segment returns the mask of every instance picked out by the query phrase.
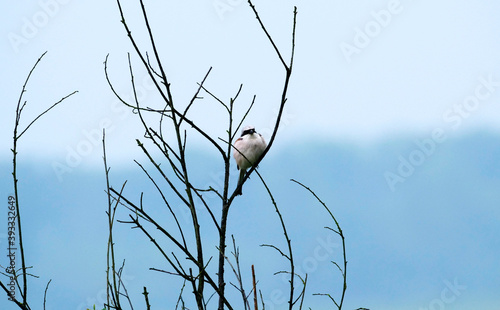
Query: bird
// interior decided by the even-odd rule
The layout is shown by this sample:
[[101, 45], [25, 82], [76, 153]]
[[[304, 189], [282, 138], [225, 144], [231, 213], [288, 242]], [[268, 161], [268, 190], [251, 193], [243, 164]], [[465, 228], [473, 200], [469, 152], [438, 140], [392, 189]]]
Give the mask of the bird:
[[245, 175], [247, 169], [253, 166], [263, 153], [267, 146], [265, 141], [261, 134], [257, 133], [253, 126], [247, 126], [242, 129], [242, 133], [240, 137], [235, 141], [234, 146], [234, 150], [233, 155], [235, 159], [237, 166], [238, 170], [240, 171], [238, 184], [237, 187], [240, 190], [235, 194], [242, 195], [242, 190], [240, 186], [243, 182]]

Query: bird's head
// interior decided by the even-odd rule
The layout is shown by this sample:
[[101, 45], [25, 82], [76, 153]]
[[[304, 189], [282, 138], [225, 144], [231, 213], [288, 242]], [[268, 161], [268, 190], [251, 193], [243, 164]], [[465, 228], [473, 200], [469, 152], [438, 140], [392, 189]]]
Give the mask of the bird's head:
[[245, 135], [250, 135], [256, 133], [255, 128], [252, 126], [247, 126], [242, 129], [242, 133], [241, 136], [243, 137]]

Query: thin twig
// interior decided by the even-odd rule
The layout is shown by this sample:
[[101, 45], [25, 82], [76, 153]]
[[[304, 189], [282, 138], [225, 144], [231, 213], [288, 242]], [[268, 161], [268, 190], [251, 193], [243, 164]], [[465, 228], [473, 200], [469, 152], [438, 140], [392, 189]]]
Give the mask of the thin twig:
[[249, 310], [250, 308], [247, 296], [244, 289], [241, 271], [239, 257], [239, 249], [236, 245], [234, 235], [231, 235], [233, 243], [233, 251], [232, 253], [235, 259], [236, 264], [235, 268], [227, 256], [224, 257], [232, 269], [238, 282], [239, 287], [231, 283], [241, 294], [244, 307], [245, 310]]
[[[225, 296], [218, 291], [218, 287], [212, 279], [205, 269], [205, 266], [201, 265], [200, 267], [199, 263], [192, 253], [186, 248], [173, 236], [153, 219], [145, 210], [136, 205], [132, 202], [123, 196], [123, 195], [112, 188], [111, 187], [110, 191], [122, 199], [127, 205], [131, 207], [135, 214], [140, 214], [157, 229], [166, 236], [169, 240], [173, 242], [175, 246], [179, 249], [186, 255], [188, 260], [194, 263], [200, 269], [203, 274], [205, 278], [207, 283], [216, 291], [219, 296]], [[129, 215], [131, 219], [130, 223], [137, 225], [150, 239], [157, 247], [164, 256], [167, 257], [162, 248], [156, 243], [155, 239], [151, 237], [138, 221], [138, 220]], [[224, 304], [229, 310], [233, 309], [227, 299], [223, 298]], [[173, 266], [176, 266], [170, 261], [168, 262]]]
[[46, 308], [46, 299], [48, 288], [50, 284], [52, 279], [50, 279], [47, 284], [45, 289], [44, 294], [43, 309], [45, 310]]
[[180, 126], [183, 120], [184, 120], [187, 113], [190, 108], [198, 97], [198, 95], [202, 88], [204, 88], [203, 85], [208, 77], [212, 69], [212, 67], [210, 67], [208, 71], [200, 83], [198, 83], [199, 86], [192, 98], [191, 100], [185, 109], [179, 122], [180, 122], [179, 124]]
[[77, 91], [73, 91], [73, 92], [63, 97], [58, 101], [41, 113], [27, 125], [25, 129], [17, 136], [18, 139], [35, 123], [38, 119], [48, 112], [57, 105], [66, 99], [75, 94], [79, 92]]
[[282, 56], [280, 51], [274, 42], [274, 41], [264, 25], [256, 9], [254, 3], [253, 5], [252, 1], [248, 0], [248, 3], [252, 9], [256, 18], [258, 21], [261, 27], [265, 33], [273, 47], [275, 51], [278, 56], [284, 67], [288, 68], [288, 66], [284, 60]]
[[151, 308], [149, 301], [148, 295], [150, 294], [147, 292], [147, 288], [144, 286], [142, 295], [143, 294], [145, 299], [147, 310], [150, 310]]
[[8, 288], [0, 281], [0, 286], [6, 293], [8, 298], [16, 304], [19, 308], [24, 310], [29, 309], [23, 303], [17, 300], [17, 299], [10, 295], [10, 292]]
[[258, 310], [257, 290], [256, 283], [255, 270], [254, 265], [251, 266], [252, 274], [252, 282], [253, 286], [254, 302], [254, 310]]
[[[241, 184], [243, 184], [250, 175], [255, 169], [270, 149], [274, 142], [281, 120], [281, 119], [287, 99], [286, 96], [287, 96], [288, 88], [292, 72], [294, 58], [296, 27], [297, 8], [294, 6], [293, 18], [292, 41], [290, 64], [288, 65], [284, 62], [283, 58], [272, 38], [264, 25], [260, 19], [253, 3], [249, 0], [248, 2], [252, 9], [258, 21], [269, 40], [273, 46], [283, 65], [286, 71], [285, 80], [281, 96], [281, 101], [279, 106], [278, 113], [273, 131], [270, 138], [266, 148], [258, 160], [256, 160], [254, 164], [247, 172]], [[239, 186], [233, 194], [229, 199], [229, 205], [232, 201], [236, 196], [241, 188]]]
[[[150, 58], [148, 54], [141, 51], [126, 22], [120, 0], [117, 1], [122, 23], [133, 46], [162, 98], [166, 104], [163, 110], [157, 110], [147, 107], [141, 107], [138, 101], [133, 77], [131, 61], [129, 55], [129, 64], [135, 103], [131, 105], [120, 98], [113, 88], [107, 74], [107, 58], [105, 62], [106, 78], [114, 93], [125, 105], [133, 109], [139, 116], [146, 132], [145, 137], [151, 140], [160, 150], [169, 162], [175, 174], [184, 185], [184, 188], [176, 187], [157, 160], [153, 159], [149, 150], [137, 139], [137, 143], [174, 192], [190, 210], [196, 250], [189, 250], [183, 236], [181, 241], [176, 239], [172, 234], [157, 223], [145, 210], [142, 204], [142, 193], [139, 206], [134, 204], [112, 189], [110, 191], [125, 203], [126, 207], [136, 214], [134, 218], [131, 214], [129, 223], [141, 229], [157, 247], [168, 260], [172, 257], [176, 260], [170, 260], [170, 264], [179, 275], [184, 275], [186, 280], [191, 284], [196, 301], [199, 310], [205, 309], [209, 299], [206, 303], [203, 295], [205, 282], [212, 286], [219, 298], [218, 310], [232, 309], [225, 297], [224, 264], [225, 260], [226, 234], [228, 213], [236, 192], [229, 197], [228, 192], [230, 166], [231, 144], [238, 130], [253, 106], [256, 97], [254, 96], [251, 104], [237, 128], [233, 133], [232, 121], [233, 105], [242, 90], [241, 85], [235, 97], [230, 99], [229, 105], [220, 101], [228, 111], [229, 123], [227, 153], [216, 140], [186, 116], [196, 100], [201, 88], [218, 100], [203, 85], [210, 72], [208, 71], [191, 100], [183, 111], [176, 108], [165, 68], [160, 59], [160, 55], [145, 7], [144, 2], [140, 0], [140, 7], [154, 57]], [[190, 183], [186, 160], [187, 131], [180, 126], [184, 122], [209, 141], [222, 155], [225, 167], [224, 191], [222, 195], [214, 190], [222, 200], [222, 211], [220, 224], [218, 224], [211, 210], [202, 195], [203, 192], [198, 190]], [[213, 282], [206, 270], [207, 264], [203, 264], [204, 260], [200, 226], [193, 191], [205, 206], [219, 232], [219, 252], [218, 284]], [[286, 71], [285, 84], [282, 92], [279, 111], [272, 136], [264, 153], [254, 166], [262, 159], [272, 145], [276, 135], [285, 103], [293, 63], [295, 40], [296, 9], [294, 15], [292, 38], [292, 50], [290, 64], [286, 64], [280, 52], [260, 18], [253, 4], [249, 2], [262, 29], [275, 50]], [[139, 221], [141, 219], [147, 221], [162, 233], [182, 252], [186, 255], [188, 260], [196, 265], [198, 274], [190, 269], [185, 271], [173, 253], [168, 257]], [[163, 137], [163, 117], [168, 117], [171, 121], [174, 129], [176, 148], [175, 152]], [[147, 126], [142, 114], [147, 112], [160, 113], [160, 128], [158, 132]], [[293, 298], [293, 285], [294, 271], [290, 240], [285, 229], [283, 220], [278, 210], [289, 247], [289, 254], [283, 255], [291, 261], [291, 289], [290, 308], [295, 302]], [[252, 167], [245, 176], [246, 180], [256, 167]], [[166, 199], [159, 187], [153, 182], [166, 202]], [[168, 156], [171, 151], [178, 163]], [[254, 289], [254, 298], [257, 290]]]
[[[173, 107], [172, 96], [170, 92], [170, 85], [168, 82], [156, 50], [151, 29], [147, 20], [147, 15], [143, 4], [141, 0], [141, 7], [145, 21], [147, 25], [150, 38], [152, 41], [153, 47], [155, 51], [155, 56], [160, 67], [163, 83], [167, 89], [167, 94], [165, 94], [159, 83], [155, 78], [155, 74], [151, 70], [146, 59], [139, 48], [134, 38], [130, 29], [126, 23], [124, 13], [119, 0], [117, 2], [121, 17], [121, 21], [134, 48], [151, 78], [163, 100], [168, 103], [171, 108], [172, 115], [181, 117], [181, 120], [187, 123], [210, 142], [219, 151], [222, 156], [225, 156], [224, 151], [217, 143], [216, 141], [200, 128], [192, 121], [185, 117], [182, 117], [182, 114]], [[178, 125], [177, 121], [173, 121]], [[123, 103], [127, 104], [126, 102], [122, 101]]]
[[317, 196], [315, 192], [308, 187], [298, 181], [291, 179], [291, 181], [296, 183], [304, 188], [312, 194], [323, 206], [335, 223], [337, 228], [337, 230], [327, 227], [326, 228], [333, 231], [338, 234], [341, 238], [342, 242], [343, 262], [343, 269], [335, 262], [332, 263], [338, 267], [342, 274], [343, 280], [343, 284], [341, 298], [338, 304], [333, 297], [329, 294], [315, 294], [317, 295], [328, 296], [335, 304], [338, 308], [338, 310], [342, 309], [344, 299], [347, 288], [347, 262], [345, 244], [345, 238], [342, 230], [337, 220], [326, 204]]
[[[108, 220], [108, 227], [109, 231], [108, 235], [107, 256], [107, 267], [106, 271], [107, 277], [106, 279], [107, 283], [107, 305], [111, 304], [110, 296], [113, 298], [113, 307], [121, 308], [120, 301], [119, 280], [117, 284], [116, 274], [115, 255], [114, 249], [113, 232], [114, 218], [116, 213], [116, 209], [119, 203], [119, 198], [117, 199], [114, 208], [111, 199], [109, 176], [110, 169], [107, 164], [107, 159], [105, 137], [105, 129], [103, 129], [103, 136], [102, 140], [103, 152], [103, 158], [105, 171], [106, 185], [106, 192], [108, 200], [108, 208], [107, 212]], [[120, 195], [125, 188], [126, 182], [124, 182], [120, 191]], [[112, 283], [110, 281], [110, 271], [111, 275]], [[112, 290], [112, 294], [110, 294], [110, 289]]]
[[169, 211], [174, 219], [175, 222], [181, 236], [184, 247], [188, 248], [187, 247], [187, 244], [184, 235], [184, 233], [175, 213], [168, 202], [160, 187], [148, 172], [139, 162], [135, 161], [135, 162], [143, 171], [148, 177], [155, 187], [160, 194], [162, 198], [163, 201], [169, 210]]
[[180, 303], [181, 305], [181, 309], [184, 310], [185, 308], [184, 303], [184, 299], [183, 301], [182, 295], [186, 284], [186, 280], [185, 282], [184, 280], [183, 285], [180, 290], [179, 296], [177, 301], [175, 309], [177, 310], [179, 305]]
[[[36, 117], [18, 134], [21, 116], [24, 109], [27, 103], [25, 100], [23, 103], [23, 98], [26, 88], [31, 76], [35, 69], [47, 52], [44, 52], [35, 63], [31, 69], [23, 85], [17, 104], [16, 111], [15, 124], [13, 134], [13, 147], [11, 150], [13, 153], [13, 171], [12, 173], [14, 185], [14, 192], [17, 223], [17, 227], [20, 253], [21, 259], [21, 268], [20, 268], [23, 280], [22, 289], [21, 289], [17, 275], [15, 277], [15, 281], [23, 301], [16, 304], [22, 309], [30, 309], [28, 302], [28, 290], [27, 271], [26, 260], [23, 241], [19, 200], [18, 182], [17, 175], [17, 144], [22, 135], [42, 116], [66, 99], [76, 93], [76, 91], [64, 97], [52, 105]], [[3, 288], [3, 283], [0, 282]]]
[[262, 306], [262, 310], [265, 310], [265, 305], [264, 300], [262, 295], [262, 291], [260, 290], [259, 289], [259, 293], [261, 300]]
[[[289, 299], [288, 302], [289, 306], [289, 310], [293, 310], [292, 309], [296, 301], [294, 301], [294, 294], [295, 286], [294, 288], [295, 268], [292, 247], [291, 243], [293, 243], [289, 237], [284, 220], [270, 189], [269, 188], [264, 180], [257, 170], [255, 172], [259, 177], [267, 192], [269, 196], [281, 223], [282, 229], [287, 245], [288, 254], [286, 255], [279, 249], [280, 253], [288, 259], [290, 266], [290, 281], [289, 279], [290, 287]], [[277, 247], [271, 246], [277, 249]]]
[[242, 125], [252, 108], [254, 104], [256, 99], [256, 95], [254, 95], [252, 100], [247, 110], [241, 119], [241, 120], [238, 125], [235, 129], [233, 134], [231, 137], [231, 141], [233, 141], [235, 137]]

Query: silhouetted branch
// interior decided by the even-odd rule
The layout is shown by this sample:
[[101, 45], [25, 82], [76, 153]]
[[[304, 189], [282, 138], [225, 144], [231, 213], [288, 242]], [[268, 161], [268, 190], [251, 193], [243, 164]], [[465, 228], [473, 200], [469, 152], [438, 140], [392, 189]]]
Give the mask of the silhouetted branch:
[[254, 265], [251, 266], [252, 272], [252, 282], [253, 286], [254, 304], [254, 310], [258, 310], [257, 290], [256, 280], [255, 271]]
[[[113, 229], [116, 210], [120, 202], [119, 197], [115, 202], [113, 207], [113, 202], [111, 199], [109, 173], [110, 169], [107, 164], [107, 159], [105, 137], [105, 131], [103, 128], [103, 136], [102, 140], [103, 152], [103, 159], [105, 171], [106, 185], [106, 191], [108, 203], [108, 208], [106, 212], [108, 219], [108, 227], [109, 233], [108, 233], [107, 256], [106, 282], [107, 294], [107, 306], [116, 309], [121, 309], [119, 288], [120, 288], [119, 278], [117, 281], [117, 274], [113, 236]], [[125, 188], [126, 183], [125, 181], [120, 190], [120, 196]]]
[[[22, 113], [27, 104], [27, 101], [23, 101], [23, 97], [32, 74], [40, 62], [47, 52], [44, 52], [35, 63], [28, 74], [23, 86], [17, 103], [16, 110], [15, 123], [13, 133], [13, 146], [11, 150], [13, 154], [13, 172], [12, 172], [14, 187], [14, 192], [15, 218], [17, 218], [17, 231], [21, 261], [21, 268], [19, 268], [20, 274], [14, 269], [11, 270], [12, 275], [11, 277], [14, 281], [16, 286], [19, 291], [21, 298], [21, 300], [16, 299], [0, 280], [0, 286], [7, 294], [12, 301], [21, 309], [30, 309], [28, 298], [28, 282], [27, 277], [28, 275], [33, 276], [27, 272], [28, 267], [26, 264], [26, 258], [23, 240], [23, 233], [19, 200], [19, 196], [17, 170], [17, 146], [20, 139], [34, 123], [40, 119], [44, 115], [65, 100], [76, 93], [77, 93], [77, 90], [63, 97], [48, 108], [36, 116], [24, 129], [20, 130], [20, 124]], [[22, 288], [19, 280], [19, 276], [22, 276]], [[9, 241], [9, 255], [11, 250], [11, 244]], [[44, 308], [45, 306], [45, 298], [44, 300]], [[48, 283], [46, 288], [48, 288]]]
[[[218, 298], [218, 310], [233, 309], [225, 295], [225, 276], [224, 272], [228, 214], [233, 201], [242, 184], [233, 192], [229, 192], [230, 171], [232, 155], [232, 144], [238, 131], [255, 103], [255, 95], [241, 120], [235, 121], [238, 125], [233, 127], [233, 107], [241, 92], [243, 85], [240, 85], [234, 97], [225, 102], [219, 98], [204, 85], [211, 71], [211, 67], [201, 81], [189, 102], [183, 106], [174, 100], [170, 82], [161, 59], [145, 6], [142, 0], [138, 1], [148, 40], [148, 44], [152, 50], [151, 56], [140, 48], [126, 20], [121, 1], [117, 0], [122, 23], [136, 53], [163, 101], [163, 109], [145, 106], [138, 99], [130, 55], [128, 55], [128, 63], [133, 94], [133, 102], [126, 102], [113, 87], [108, 74], [108, 56], [104, 63], [106, 79], [112, 91], [122, 103], [133, 110], [137, 115], [145, 131], [144, 137], [156, 147], [168, 162], [170, 166], [161, 166], [161, 161], [153, 157], [153, 152], [137, 138], [138, 145], [154, 168], [168, 185], [167, 189], [172, 191], [174, 196], [180, 200], [189, 211], [192, 230], [192, 239], [184, 235], [189, 231], [181, 226], [174, 211], [171, 207], [170, 197], [144, 166], [136, 162], [150, 180], [174, 219], [181, 237], [176, 237], [172, 232], [164, 228], [158, 220], [152, 217], [143, 205], [142, 195], [138, 205], [111, 188], [108, 193], [112, 195], [131, 211], [128, 221], [119, 221], [130, 224], [142, 231], [156, 247], [174, 271], [162, 271], [181, 276], [192, 288], [198, 310], [204, 310], [211, 298], [205, 299], [204, 284], [208, 283]], [[224, 173], [223, 192], [211, 187], [202, 189], [192, 183], [186, 159], [187, 139], [187, 130], [189, 126], [208, 141], [221, 155], [224, 165]], [[228, 119], [227, 142], [219, 137], [212, 137], [192, 119], [187, 115], [203, 90], [226, 109]], [[295, 44], [295, 29], [297, 9], [294, 10], [290, 64], [286, 64], [279, 49], [264, 25], [251, 1], [248, 1], [262, 29], [275, 50], [284, 67], [286, 75], [279, 105], [279, 110], [272, 136], [264, 153], [256, 164], [262, 159], [273, 143], [280, 123], [292, 70]], [[218, 254], [217, 282], [213, 281], [206, 268], [209, 262], [205, 264], [204, 250], [199, 219], [203, 214], [208, 214], [218, 234]], [[174, 253], [167, 253], [149, 231], [151, 225], [173, 244], [174, 248], [184, 254], [189, 264], [179, 261]], [[214, 192], [221, 201], [220, 221], [215, 217], [216, 211], [204, 195], [209, 192]], [[235, 249], [237, 268], [232, 267], [240, 284], [240, 292], [245, 296], [241, 280], [238, 257]], [[159, 126], [151, 127], [148, 123], [147, 115], [159, 116]], [[170, 124], [173, 141], [164, 137], [163, 132], [166, 123]], [[290, 243], [289, 250], [284, 256], [292, 262], [292, 276], [291, 285], [293, 289], [294, 269]], [[252, 167], [245, 176], [246, 180], [256, 167]], [[290, 308], [294, 303], [292, 291], [290, 299]], [[280, 214], [286, 238], [290, 242]], [[195, 203], [201, 204], [205, 208], [197, 209]], [[177, 306], [183, 301], [181, 293]], [[198, 269], [193, 270], [191, 263]], [[220, 141], [226, 142], [224, 146]], [[194, 240], [191, 244], [188, 240]]]
[[149, 297], [148, 299], [149, 292], [148, 294], [147, 289], [146, 287], [142, 288], [144, 289], [143, 294], [145, 296], [146, 308], [148, 310], [152, 309], [151, 308], [150, 304], [149, 303]]
[[44, 294], [43, 309], [45, 310], [46, 308], [46, 300], [48, 288], [52, 280], [49, 280], [47, 284], [45, 289]]
[[266, 148], [258, 160], [254, 164], [247, 172], [243, 180], [240, 185], [235, 191], [229, 200], [230, 203], [241, 189], [241, 187], [258, 165], [265, 156], [273, 144], [278, 131], [287, 98], [288, 88], [292, 72], [294, 58], [295, 42], [296, 19], [297, 15], [297, 8], [294, 6], [293, 17], [292, 42], [291, 51], [291, 55], [289, 64], [286, 64], [280, 52], [266, 28], [260, 18], [251, 0], [247, 0], [254, 13], [261, 27], [265, 33], [268, 39], [273, 46], [277, 54], [285, 69], [285, 79], [278, 111], [278, 113], [271, 137], [268, 143]]
[[278, 250], [281, 255], [285, 257], [289, 261], [290, 267], [290, 272], [289, 270], [290, 278], [290, 290], [288, 303], [289, 305], [289, 309], [291, 310], [296, 302], [294, 299], [294, 293], [295, 289], [294, 285], [295, 271], [295, 267], [291, 242], [291, 239], [289, 238], [285, 223], [277, 205], [276, 201], [275, 201], [271, 191], [262, 177], [256, 169], [256, 174], [258, 175], [268, 194], [279, 218], [284, 236], [287, 244], [287, 250], [288, 254], [284, 254], [284, 252], [275, 246], [271, 245], [265, 245]]
[[345, 239], [341, 228], [337, 220], [326, 204], [308, 187], [301, 183], [293, 179], [291, 181], [296, 183], [304, 188], [312, 194], [323, 206], [335, 223], [337, 228], [337, 231], [329, 227], [325, 227], [325, 228], [334, 232], [339, 235], [342, 241], [343, 266], [343, 270], [336, 262], [331, 262], [336, 266], [337, 266], [340, 271], [342, 275], [343, 281], [342, 291], [340, 301], [341, 302], [337, 302], [330, 294], [313, 294], [315, 295], [328, 296], [335, 304], [338, 308], [338, 310], [341, 310], [343, 305], [345, 295], [347, 288], [347, 264], [345, 244]]

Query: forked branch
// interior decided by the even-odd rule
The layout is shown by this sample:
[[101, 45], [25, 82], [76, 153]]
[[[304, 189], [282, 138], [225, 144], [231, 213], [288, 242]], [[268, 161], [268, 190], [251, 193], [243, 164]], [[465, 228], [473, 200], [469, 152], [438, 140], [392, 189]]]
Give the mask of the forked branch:
[[[199, 84], [191, 100], [184, 106], [174, 103], [174, 99], [164, 65], [160, 58], [160, 54], [143, 0], [139, 0], [140, 10], [146, 28], [148, 43], [153, 52], [151, 57], [139, 46], [126, 21], [121, 1], [117, 0], [122, 23], [135, 51], [164, 102], [161, 109], [146, 106], [138, 100], [130, 57], [128, 62], [133, 93], [133, 102], [127, 102], [114, 90], [108, 74], [106, 56], [105, 69], [106, 78], [111, 89], [120, 100], [137, 114], [146, 133], [145, 138], [150, 141], [164, 156], [168, 162], [167, 168], [161, 165], [161, 161], [153, 157], [153, 152], [142, 142], [137, 140], [139, 146], [155, 169], [167, 184], [167, 189], [162, 188], [142, 164], [137, 163], [149, 178], [173, 217], [180, 235], [177, 239], [171, 231], [167, 230], [143, 208], [142, 199], [140, 205], [135, 204], [117, 191], [110, 187], [109, 194], [122, 203], [131, 211], [129, 223], [140, 229], [155, 245], [174, 270], [173, 274], [182, 276], [185, 282], [192, 286], [198, 309], [204, 310], [207, 302], [204, 298], [204, 285], [208, 284], [216, 294], [219, 310], [232, 308], [225, 295], [225, 281], [224, 270], [228, 213], [237, 193], [241, 188], [241, 183], [235, 192], [229, 193], [230, 168], [232, 156], [232, 143], [239, 128], [255, 102], [255, 95], [242, 120], [236, 122], [236, 130], [233, 126], [233, 105], [242, 90], [241, 84], [235, 96], [226, 103], [218, 98], [203, 85], [211, 72], [211, 67]], [[187, 132], [184, 128], [189, 126], [203, 137], [221, 154], [224, 164], [224, 189], [222, 193], [214, 188], [201, 189], [191, 183], [186, 157], [186, 142]], [[223, 146], [218, 139], [212, 137], [192, 119], [188, 117], [188, 113], [198, 98], [201, 90], [206, 92], [225, 107], [228, 114], [227, 144]], [[297, 9], [294, 7], [291, 50], [289, 63], [285, 62], [284, 58], [264, 24], [252, 2], [248, 0], [249, 5], [285, 70], [285, 79], [279, 102], [278, 114], [271, 137], [263, 154], [245, 176], [246, 180], [273, 144], [281, 121], [292, 71], [295, 45], [295, 32]], [[209, 264], [204, 262], [202, 239], [199, 219], [204, 213], [209, 215], [218, 234], [218, 256], [217, 283], [205, 268]], [[199, 270], [183, 267], [174, 254], [167, 254], [155, 240], [142, 221], [149, 223], [171, 242], [175, 248], [184, 254], [189, 262]], [[171, 207], [165, 190], [171, 190], [175, 199], [179, 199], [188, 210], [190, 215], [193, 238], [183, 237], [187, 230], [178, 223], [176, 214]], [[214, 191], [222, 202], [219, 222], [215, 216], [216, 212], [214, 208], [204, 196], [205, 192]], [[168, 120], [174, 134], [174, 142], [167, 142], [163, 135], [164, 120]], [[153, 129], [147, 122], [146, 113], [159, 115], [159, 129]], [[293, 259], [290, 244], [286, 256], [291, 261], [292, 287], [294, 275]], [[202, 204], [206, 213], [195, 207], [195, 203]], [[290, 308], [295, 302], [292, 290], [290, 300]], [[289, 241], [284, 223], [281, 219], [285, 235]], [[194, 246], [188, 246], [187, 240], [193, 240]]]
[[[21, 214], [20, 213], [19, 196], [17, 172], [17, 146], [20, 139], [34, 123], [38, 121], [41, 117], [65, 100], [76, 93], [77, 93], [77, 90], [63, 97], [48, 108], [39, 114], [22, 130], [19, 128], [23, 110], [26, 107], [27, 101], [23, 101], [23, 97], [32, 74], [40, 62], [47, 52], [44, 52], [35, 63], [31, 69], [23, 85], [17, 104], [16, 109], [15, 124], [13, 134], [13, 145], [12, 149], [13, 155], [13, 171], [12, 173], [14, 186], [15, 214], [17, 221], [17, 230], [21, 260], [20, 275], [16, 274], [16, 270], [12, 270], [12, 276], [20, 293], [21, 301], [12, 296], [3, 283], [0, 280], [0, 286], [8, 295], [13, 302], [21, 309], [30, 309], [28, 298], [28, 282], [27, 278], [28, 274], [27, 270], [26, 259], [23, 241]], [[22, 276], [22, 289], [19, 281], [19, 277]]]

